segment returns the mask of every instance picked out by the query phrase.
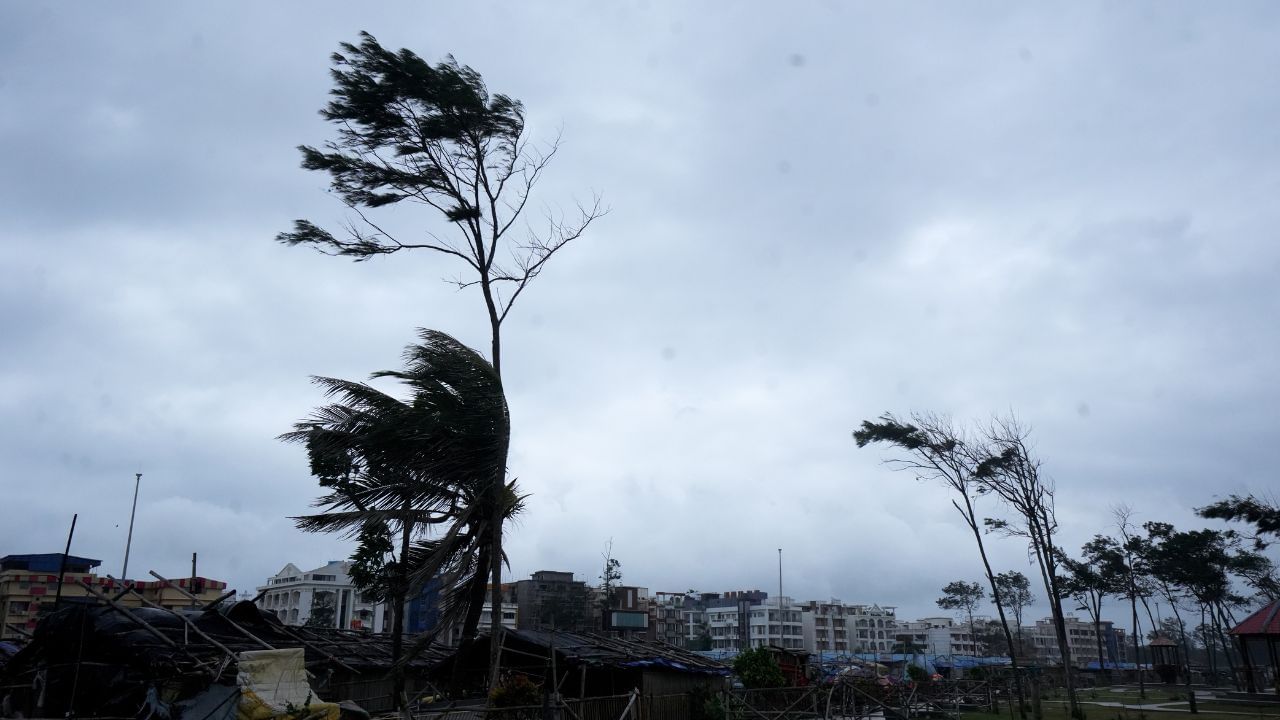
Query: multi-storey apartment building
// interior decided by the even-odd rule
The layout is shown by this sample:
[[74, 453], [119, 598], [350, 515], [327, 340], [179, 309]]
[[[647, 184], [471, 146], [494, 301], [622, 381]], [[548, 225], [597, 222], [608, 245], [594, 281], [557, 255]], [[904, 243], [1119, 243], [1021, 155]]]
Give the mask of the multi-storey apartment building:
[[[941, 616], [924, 618], [908, 622], [900, 622], [894, 636], [898, 642], [932, 655], [967, 655], [976, 656], [985, 653], [984, 645], [973, 636], [967, 623], [958, 623], [952, 617]], [[980, 619], [975, 617], [974, 628], [983, 628], [986, 624], [986, 618]]]
[[[1099, 663], [1098, 634], [1092, 622], [1067, 614], [1065, 621], [1067, 640], [1073, 666], [1086, 667], [1091, 663]], [[1023, 627], [1024, 640], [1033, 647], [1039, 659], [1048, 664], [1062, 664], [1062, 656], [1056, 631], [1056, 624], [1052, 617], [1039, 620], [1032, 626]], [[1102, 652], [1108, 665], [1126, 661], [1125, 632], [1119, 628], [1115, 628], [1111, 621], [1102, 621]]]
[[823, 651], [860, 653], [871, 652], [883, 652], [891, 650], [897, 625], [894, 607], [874, 605], [846, 604], [837, 599], [833, 599], [828, 602], [810, 601], [802, 606], [802, 621], [805, 649], [817, 652]]
[[355, 587], [349, 575], [350, 561], [331, 561], [325, 565], [309, 571], [303, 571], [290, 562], [280, 572], [268, 579], [266, 584], [257, 588], [259, 592], [258, 607], [265, 611], [273, 613], [284, 623], [290, 625], [311, 625], [347, 629], [361, 629], [379, 632], [390, 629], [385, 604], [368, 601]]
[[713, 650], [740, 650], [766, 646], [772, 646], [799, 650], [804, 648], [802, 613], [803, 607], [786, 596], [769, 600], [766, 593], [759, 591], [725, 593], [723, 597], [712, 599], [706, 602], [707, 623]]
[[[0, 639], [23, 636], [33, 631], [39, 618], [53, 610], [58, 592], [59, 571], [63, 566], [63, 553], [8, 555], [0, 558]], [[186, 592], [196, 596], [201, 603], [211, 602], [226, 592], [226, 582], [200, 577], [174, 578], [170, 582], [128, 580], [127, 584], [152, 603], [171, 609], [190, 607], [193, 602]], [[96, 575], [93, 570], [101, 564], [99, 560], [67, 555], [61, 595], [63, 602], [84, 602], [94, 599], [94, 594], [78, 584], [82, 582], [114, 597], [125, 584], [120, 581]], [[117, 603], [129, 607], [141, 607], [144, 601], [132, 592], [118, 597]]]
[[659, 591], [653, 594], [648, 605], [648, 638], [654, 640], [681, 647], [692, 647], [686, 640], [688, 629], [686, 623], [686, 607], [693, 604], [692, 599], [685, 593], [679, 593]]
[[650, 625], [650, 609], [651, 601], [647, 588], [635, 586], [617, 586], [612, 589], [611, 597], [606, 597], [601, 589], [597, 594], [597, 602], [600, 609], [600, 630], [612, 636], [626, 638], [651, 638]]
[[517, 621], [520, 629], [554, 629], [580, 632], [598, 630], [598, 615], [595, 611], [596, 605], [591, 591], [584, 581], [576, 580], [572, 572], [563, 572], [542, 570], [532, 574], [530, 579], [517, 581], [515, 585], [515, 597], [518, 608]]

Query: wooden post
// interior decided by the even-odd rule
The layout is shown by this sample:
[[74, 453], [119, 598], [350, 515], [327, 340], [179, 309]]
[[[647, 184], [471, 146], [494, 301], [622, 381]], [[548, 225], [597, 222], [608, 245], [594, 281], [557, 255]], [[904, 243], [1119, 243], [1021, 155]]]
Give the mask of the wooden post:
[[1267, 652], [1271, 657], [1271, 682], [1275, 684], [1276, 696], [1280, 696], [1280, 657], [1276, 657], [1276, 642], [1274, 637], [1267, 635]]
[[78, 515], [73, 513], [73, 518], [67, 540], [66, 546], [60, 562], [58, 581], [54, 604], [55, 610], [60, 606], [66, 566]]
[[1242, 635], [1237, 636], [1240, 646], [1241, 654], [1245, 668], [1246, 693], [1257, 693], [1258, 689], [1250, 656], [1246, 636]]

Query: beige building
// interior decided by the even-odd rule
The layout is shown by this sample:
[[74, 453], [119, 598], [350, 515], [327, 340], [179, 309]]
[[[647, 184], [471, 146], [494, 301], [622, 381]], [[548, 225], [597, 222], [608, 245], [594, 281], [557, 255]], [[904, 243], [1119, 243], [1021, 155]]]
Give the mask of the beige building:
[[[1065, 618], [1068, 645], [1074, 667], [1088, 667], [1090, 663], [1098, 663], [1099, 646], [1097, 632], [1092, 622], [1068, 614]], [[1055, 624], [1052, 618], [1045, 618], [1030, 626], [1024, 627], [1022, 631], [1025, 642], [1033, 647], [1038, 657], [1048, 664], [1061, 664], [1062, 660]], [[1111, 621], [1104, 620], [1101, 624], [1102, 632], [1102, 651], [1108, 663], [1123, 662], [1127, 661], [1126, 635], [1123, 629], [1115, 628]]]
[[802, 622], [805, 650], [819, 652], [850, 652], [854, 653], [883, 652], [891, 650], [894, 643], [897, 625], [896, 608], [889, 606], [854, 604], [845, 604], [836, 598], [827, 602], [813, 601], [804, 604], [802, 610]]
[[[53, 610], [58, 593], [59, 572], [63, 557], [60, 553], [47, 554], [9, 555], [0, 558], [0, 631], [0, 639], [29, 635], [35, 628], [39, 618]], [[171, 609], [190, 607], [193, 602], [183, 591], [191, 592], [203, 603], [217, 599], [228, 590], [225, 582], [201, 577], [173, 579], [171, 584], [161, 581], [127, 581], [133, 588], [150, 602]], [[93, 571], [102, 561], [68, 555], [63, 577], [61, 597], [63, 602], [97, 601], [95, 595], [80, 585], [81, 581], [102, 593], [115, 597], [125, 587], [120, 581], [98, 576]], [[141, 607], [143, 602], [135, 593], [126, 593], [116, 600], [125, 607]]]

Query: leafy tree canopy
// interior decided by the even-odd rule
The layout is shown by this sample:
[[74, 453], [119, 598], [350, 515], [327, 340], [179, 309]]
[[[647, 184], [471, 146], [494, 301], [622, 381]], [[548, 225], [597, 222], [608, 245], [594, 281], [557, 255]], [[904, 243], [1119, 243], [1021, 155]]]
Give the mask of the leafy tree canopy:
[[733, 660], [733, 669], [747, 689], [782, 687], [786, 685], [786, 680], [777, 661], [768, 649], [761, 647], [740, 652]]

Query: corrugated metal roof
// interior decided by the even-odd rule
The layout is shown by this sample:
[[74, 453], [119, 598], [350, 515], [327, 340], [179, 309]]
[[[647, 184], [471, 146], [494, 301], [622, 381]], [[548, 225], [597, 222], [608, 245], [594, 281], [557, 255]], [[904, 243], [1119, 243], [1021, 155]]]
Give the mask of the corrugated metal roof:
[[[17, 554], [0, 557], [0, 568], [26, 570], [36, 572], [58, 572], [63, 558], [63, 553], [48, 553], [46, 554]], [[85, 566], [92, 568], [101, 564], [100, 560], [68, 555], [66, 555], [68, 570], [73, 566]]]
[[554, 649], [561, 657], [574, 662], [625, 667], [659, 666], [682, 671], [723, 674], [728, 671], [727, 667], [702, 655], [670, 645], [644, 639], [620, 639], [589, 633], [553, 632], [534, 630], [517, 630], [503, 629], [506, 635], [534, 645]]

